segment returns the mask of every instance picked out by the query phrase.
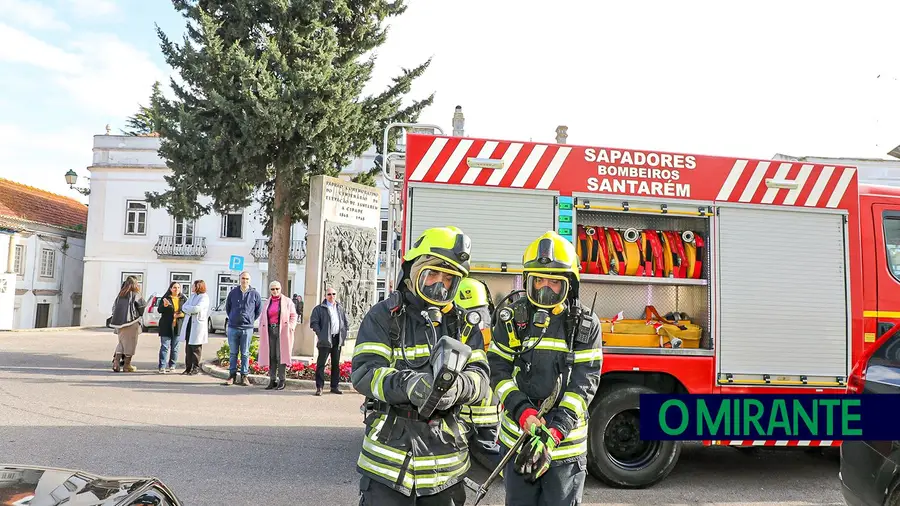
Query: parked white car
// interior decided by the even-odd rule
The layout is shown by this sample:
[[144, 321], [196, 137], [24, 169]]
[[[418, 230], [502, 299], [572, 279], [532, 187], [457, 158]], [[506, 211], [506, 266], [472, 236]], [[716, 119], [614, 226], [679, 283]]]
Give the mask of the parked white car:
[[[208, 322], [208, 329], [210, 333], [217, 333], [220, 329], [222, 333], [225, 333], [228, 321], [227, 314], [225, 311], [225, 301], [223, 301], [210, 311]], [[259, 324], [259, 319], [258, 317], [254, 324], [254, 330], [258, 330]], [[262, 299], [261, 307], [265, 308], [267, 299]]]
[[147, 304], [143, 315], [142, 316], [142, 331], [146, 332], [149, 328], [159, 328], [160, 313], [158, 311], [158, 306], [159, 298], [163, 295], [156, 293], [152, 293], [145, 299]]

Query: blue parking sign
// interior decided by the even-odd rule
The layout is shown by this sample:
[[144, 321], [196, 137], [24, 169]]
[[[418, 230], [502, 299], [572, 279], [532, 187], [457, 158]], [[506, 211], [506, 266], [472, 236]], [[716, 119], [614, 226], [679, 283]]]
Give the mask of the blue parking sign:
[[233, 271], [239, 271], [243, 270], [244, 262], [244, 256], [231, 255], [229, 263], [229, 269]]

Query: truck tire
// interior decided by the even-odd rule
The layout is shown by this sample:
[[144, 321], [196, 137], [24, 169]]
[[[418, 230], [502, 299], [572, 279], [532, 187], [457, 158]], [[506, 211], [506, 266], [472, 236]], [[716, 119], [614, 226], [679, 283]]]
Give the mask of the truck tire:
[[639, 441], [639, 395], [645, 393], [659, 393], [645, 386], [628, 383], [620, 383], [603, 390], [591, 409], [588, 430], [588, 470], [592, 475], [613, 488], [645, 488], [653, 485], [664, 479], [675, 467], [682, 449], [682, 441]]

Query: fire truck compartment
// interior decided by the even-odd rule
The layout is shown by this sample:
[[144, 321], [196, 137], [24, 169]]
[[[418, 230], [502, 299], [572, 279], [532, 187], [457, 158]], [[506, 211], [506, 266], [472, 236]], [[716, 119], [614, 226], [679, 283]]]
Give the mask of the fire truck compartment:
[[523, 253], [534, 239], [554, 228], [556, 204], [555, 199], [556, 193], [536, 191], [524, 192], [506, 189], [489, 189], [474, 187], [423, 186], [410, 184], [408, 202], [407, 247], [427, 228], [452, 225], [459, 227], [471, 238], [472, 248], [471, 264], [474, 272], [484, 268], [521, 270]]
[[[582, 260], [581, 302], [591, 306], [596, 293], [595, 313], [603, 321], [609, 321], [621, 312], [623, 320], [617, 325], [604, 324], [604, 352], [644, 354], [712, 354], [713, 342], [711, 331], [711, 305], [708, 279], [710, 260], [709, 240], [711, 207], [668, 203], [660, 201], [643, 201], [581, 196], [575, 199], [576, 240]], [[676, 273], [675, 268], [659, 273], [651, 259], [651, 271], [636, 272], [633, 261], [630, 268], [610, 267], [622, 258], [615, 253], [617, 243], [633, 242], [625, 257], [639, 256], [643, 267], [645, 253], [654, 250], [646, 241], [651, 233], [658, 237], [660, 233], [672, 233], [670, 245], [663, 252], [669, 255], [680, 250], [674, 244], [677, 239], [684, 246], [683, 237], [696, 236], [692, 244], [702, 246], [695, 255], [697, 273], [689, 278], [686, 268]], [[680, 347], [673, 347], [665, 332], [657, 333], [653, 326], [646, 324], [646, 309], [651, 306], [664, 318], [690, 327], [699, 326], [699, 335], [690, 330], [682, 334], [683, 339]], [[604, 253], [610, 258], [605, 267], [597, 262]], [[602, 249], [597, 239], [602, 236], [607, 242], [606, 250]], [[611, 230], [618, 234], [618, 238], [612, 239]], [[594, 252], [599, 246], [600, 254]]]
[[758, 206], [723, 205], [718, 206], [714, 225], [716, 270], [718, 357], [719, 384], [776, 384], [842, 385], [848, 373], [850, 348], [849, 286], [846, 212], [817, 209], [782, 209]]

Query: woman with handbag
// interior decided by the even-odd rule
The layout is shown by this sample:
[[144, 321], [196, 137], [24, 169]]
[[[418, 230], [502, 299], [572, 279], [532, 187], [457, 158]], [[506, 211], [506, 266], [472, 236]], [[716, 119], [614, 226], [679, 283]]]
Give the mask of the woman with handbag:
[[173, 281], [164, 296], [159, 299], [158, 310], [160, 314], [159, 326], [160, 346], [158, 365], [158, 373], [163, 374], [169, 372], [173, 372], [178, 359], [179, 336], [185, 314], [182, 309], [188, 299], [181, 291], [181, 284]]
[[286, 367], [291, 364], [291, 353], [293, 346], [295, 329], [298, 315], [294, 303], [281, 293], [281, 283], [273, 280], [270, 284], [270, 297], [267, 304], [260, 317], [259, 328], [259, 356], [257, 360], [260, 367], [269, 367], [270, 382], [265, 390], [283, 390], [285, 386]]
[[199, 374], [202, 351], [202, 345], [208, 343], [208, 317], [210, 304], [205, 281], [196, 279], [193, 284], [193, 293], [184, 305], [182, 309], [186, 316], [179, 335], [179, 341], [186, 341], [185, 369], [182, 374], [187, 375]]
[[128, 276], [123, 284], [112, 307], [112, 315], [109, 321], [111, 327], [117, 330], [118, 338], [118, 344], [114, 353], [112, 368], [114, 372], [134, 372], [138, 369], [132, 365], [132, 358], [135, 352], [138, 340], [142, 327], [141, 320], [146, 304], [140, 293], [140, 286], [134, 276]]

